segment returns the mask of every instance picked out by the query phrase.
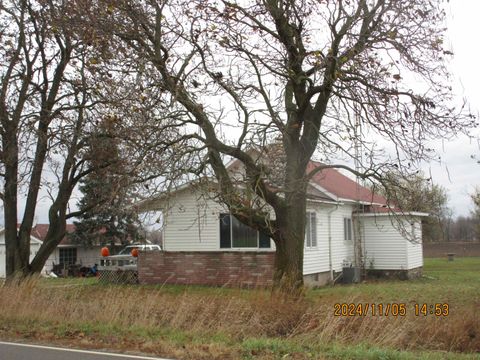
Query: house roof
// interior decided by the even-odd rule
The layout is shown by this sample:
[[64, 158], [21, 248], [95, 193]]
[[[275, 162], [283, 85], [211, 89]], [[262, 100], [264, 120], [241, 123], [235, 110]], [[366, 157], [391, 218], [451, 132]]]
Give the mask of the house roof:
[[[388, 202], [386, 198], [380, 195], [376, 194], [368, 188], [363, 186], [354, 180], [343, 174], [339, 170], [333, 168], [325, 168], [316, 173], [311, 179], [307, 191], [307, 196], [311, 199], [317, 199], [327, 201], [346, 201], [361, 202], [366, 205], [373, 204], [382, 206], [386, 206]], [[263, 147], [253, 147], [247, 150], [256, 161], [264, 162], [269, 167], [281, 171], [284, 166], [284, 157], [283, 153], [278, 145], [274, 143]], [[232, 159], [226, 166], [228, 170], [234, 173], [242, 172], [243, 164], [237, 159]], [[307, 166], [306, 174], [308, 175], [313, 169], [326, 165], [316, 161], [310, 161]]]
[[[326, 168], [318, 172], [312, 177], [311, 181], [316, 184], [322, 189], [326, 190], [326, 192], [332, 194], [340, 200], [349, 200], [359, 202], [372, 203], [380, 205], [387, 205], [387, 199], [380, 195], [374, 193], [369, 189], [363, 186], [357, 182], [344, 175], [334, 168]], [[310, 161], [307, 167], [307, 173], [309, 173], [317, 167], [323, 165], [321, 162]]]
[[[47, 232], [48, 232], [49, 224], [36, 224], [32, 229], [31, 234], [42, 241], [46, 238]], [[66, 224], [66, 233], [67, 233], [61, 241], [59, 245], [70, 245], [72, 244], [70, 239], [68, 235], [68, 233], [71, 233], [75, 231], [75, 225], [73, 224]]]
[[[368, 188], [363, 186], [334, 168], [325, 168], [315, 174], [310, 181], [310, 185], [307, 189], [307, 195], [311, 198], [321, 198], [322, 200], [339, 201], [348, 201], [363, 202], [367, 204], [387, 205], [387, 199], [380, 195], [374, 193]], [[241, 171], [242, 165], [238, 159], [235, 159], [226, 165], [230, 171], [236, 172]], [[316, 168], [325, 164], [315, 161], [309, 161], [306, 172], [308, 174]], [[260, 159], [268, 158], [272, 156], [277, 157], [274, 153], [270, 154], [259, 152], [256, 149], [251, 149], [252, 153], [258, 152], [256, 156]]]
[[[374, 205], [369, 207], [369, 211], [376, 212], [383, 212], [388, 213], [395, 210], [395, 208], [389, 208], [387, 199], [380, 195], [376, 194], [371, 190], [345, 175], [335, 168], [326, 168], [317, 172], [311, 179], [307, 188], [307, 196], [310, 200], [314, 200], [326, 202], [360, 202], [364, 205]], [[134, 205], [138, 211], [147, 211], [156, 208], [168, 198], [165, 192], [154, 197], [142, 200]], [[233, 176], [237, 173], [242, 173], [242, 163], [237, 159], [232, 159], [226, 166]], [[169, 193], [174, 193], [197, 185], [205, 181], [193, 180], [179, 186]], [[311, 160], [307, 166], [306, 174], [308, 174], [316, 168], [325, 164]], [[265, 154], [259, 153], [257, 157], [262, 158]], [[208, 179], [211, 183], [215, 183], [213, 179]]]
[[[48, 232], [49, 224], [36, 224], [32, 229], [31, 235], [34, 236], [42, 241], [46, 238], [47, 232]], [[71, 237], [68, 235], [75, 231], [75, 224], [66, 224], [66, 233], [62, 240], [60, 241], [59, 245], [65, 245], [63, 246], [74, 245], [79, 245], [76, 243], [72, 242]], [[116, 239], [115, 242], [116, 245], [124, 245], [120, 240]], [[102, 234], [106, 232], [105, 228], [99, 229], [99, 234]]]

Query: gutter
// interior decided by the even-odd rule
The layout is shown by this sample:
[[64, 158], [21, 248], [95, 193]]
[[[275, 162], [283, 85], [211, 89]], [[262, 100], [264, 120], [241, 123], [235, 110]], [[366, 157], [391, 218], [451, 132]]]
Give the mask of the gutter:
[[337, 210], [338, 210], [339, 205], [340, 204], [336, 203], [335, 207], [330, 210], [327, 212], [328, 224], [328, 245], [329, 263], [330, 281], [333, 283], [335, 281], [333, 271], [332, 250], [332, 245], [331, 224], [331, 214]]
[[359, 213], [354, 214], [354, 216], [359, 217], [377, 217], [384, 216], [382, 217], [389, 216], [405, 216], [422, 217], [426, 217], [431, 215], [429, 213], [421, 212], [414, 212], [416, 211], [410, 212], [388, 211], [390, 212], [375, 213], [377, 212]]

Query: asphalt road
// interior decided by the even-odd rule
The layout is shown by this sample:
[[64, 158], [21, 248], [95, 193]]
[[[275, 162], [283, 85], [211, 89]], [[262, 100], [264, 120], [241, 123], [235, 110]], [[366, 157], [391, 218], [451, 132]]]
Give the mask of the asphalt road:
[[83, 360], [131, 360], [135, 359], [142, 360], [169, 360], [167, 359], [144, 356], [126, 355], [122, 354], [72, 349], [28, 344], [5, 342], [0, 342], [0, 360]]

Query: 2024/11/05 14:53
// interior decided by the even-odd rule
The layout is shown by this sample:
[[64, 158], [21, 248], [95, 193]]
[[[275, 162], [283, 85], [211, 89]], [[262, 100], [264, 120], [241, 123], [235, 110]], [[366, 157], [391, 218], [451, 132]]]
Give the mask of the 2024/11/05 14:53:
[[[406, 303], [385, 303], [387, 304], [379, 303], [336, 303], [334, 306], [334, 316], [344, 316], [348, 317], [359, 316], [406, 316], [408, 307]], [[429, 304], [425, 303], [421, 304], [416, 303], [413, 306], [415, 316], [426, 316], [428, 315], [448, 317], [450, 308], [448, 303], [441, 303]]]

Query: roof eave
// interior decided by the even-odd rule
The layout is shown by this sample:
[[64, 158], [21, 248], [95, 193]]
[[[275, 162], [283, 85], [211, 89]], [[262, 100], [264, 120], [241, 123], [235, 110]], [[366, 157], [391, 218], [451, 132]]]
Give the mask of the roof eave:
[[423, 217], [427, 217], [431, 215], [429, 213], [412, 211], [412, 212], [391, 211], [387, 212], [381, 213], [374, 212], [366, 213], [355, 213], [354, 215], [358, 217], [367, 217], [386, 216], [404, 216]]

